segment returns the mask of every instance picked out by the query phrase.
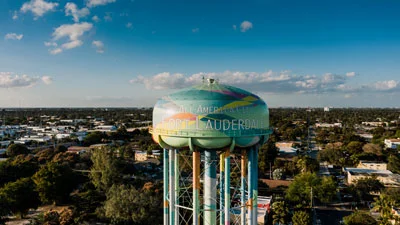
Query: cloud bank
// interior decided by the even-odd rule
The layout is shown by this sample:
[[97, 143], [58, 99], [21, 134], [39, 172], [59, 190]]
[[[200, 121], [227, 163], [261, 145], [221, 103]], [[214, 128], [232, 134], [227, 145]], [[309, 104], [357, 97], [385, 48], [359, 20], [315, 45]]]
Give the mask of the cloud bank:
[[17, 75], [13, 73], [9, 72], [0, 72], [0, 88], [10, 88], [27, 87], [31, 87], [38, 83], [37, 82], [41, 81], [46, 84], [51, 84], [52, 82], [52, 78], [48, 76], [38, 77], [33, 77], [23, 74], [25, 75]]
[[336, 74], [328, 73], [320, 75], [302, 75], [294, 74], [289, 71], [276, 72], [268, 71], [263, 73], [234, 71], [226, 71], [221, 73], [212, 72], [208, 73], [198, 73], [187, 76], [180, 73], [173, 74], [168, 72], [160, 73], [150, 77], [138, 76], [130, 81], [130, 83], [137, 84], [144, 84], [146, 88], [152, 90], [179, 89], [202, 83], [202, 78], [213, 78], [218, 80], [220, 84], [234, 85], [245, 89], [263, 93], [287, 94], [291, 93], [304, 94], [313, 94], [342, 93], [347, 94], [363, 92], [400, 92], [400, 85], [399, 81], [391, 80], [353, 86], [348, 84], [352, 77], [347, 74]]

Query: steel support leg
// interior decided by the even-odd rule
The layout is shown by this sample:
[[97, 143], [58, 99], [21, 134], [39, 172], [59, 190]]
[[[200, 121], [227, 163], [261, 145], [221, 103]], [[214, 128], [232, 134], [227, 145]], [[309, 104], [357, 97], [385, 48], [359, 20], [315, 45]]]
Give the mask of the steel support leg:
[[231, 204], [230, 199], [231, 201], [230, 192], [230, 151], [228, 148], [225, 153], [225, 175], [224, 190], [225, 194], [224, 198], [225, 202], [224, 207], [225, 225], [230, 225], [230, 208]]
[[171, 149], [169, 151], [169, 157], [170, 161], [169, 166], [169, 187], [170, 211], [169, 215], [170, 223], [171, 225], [175, 225], [175, 181], [175, 150]]
[[225, 185], [224, 187], [225, 177], [225, 152], [221, 152], [220, 157], [220, 179], [219, 183], [220, 191], [220, 225], [225, 225], [224, 206], [225, 205], [224, 198], [225, 193], [224, 191]]
[[256, 146], [253, 148], [253, 152], [254, 164], [253, 162], [254, 168], [254, 176], [253, 197], [253, 210], [254, 218], [253, 225], [257, 225], [258, 219], [258, 146]]
[[246, 192], [245, 194], [246, 186], [246, 182], [247, 160], [247, 154], [246, 150], [243, 149], [241, 152], [241, 189], [240, 187], [241, 197], [240, 205], [241, 207], [241, 225], [246, 225]]
[[169, 203], [168, 199], [169, 179], [169, 159], [168, 150], [164, 148], [163, 151], [163, 183], [163, 199], [164, 205], [163, 203], [164, 211], [164, 217], [163, 222], [164, 220], [164, 225], [169, 225]]
[[248, 225], [253, 225], [253, 219], [254, 215], [253, 206], [253, 187], [254, 183], [253, 178], [254, 180], [253, 169], [254, 160], [253, 157], [253, 153], [252, 149], [249, 149], [248, 152], [248, 199], [247, 203], [248, 209]]
[[174, 179], [175, 185], [175, 223], [177, 225], [179, 225], [179, 209], [178, 204], [179, 206], [180, 187], [179, 180], [180, 180], [179, 165], [179, 150], [177, 149], [175, 149], [175, 164], [174, 168], [175, 170], [174, 174], [175, 180]]
[[217, 221], [216, 220], [216, 202], [217, 198], [216, 191], [217, 191], [216, 186], [216, 150], [205, 150], [205, 161], [204, 170], [205, 168], [204, 177], [204, 225], [216, 225]]
[[200, 191], [200, 152], [196, 151], [193, 151], [193, 225], [199, 225], [200, 217], [200, 201], [199, 197]]

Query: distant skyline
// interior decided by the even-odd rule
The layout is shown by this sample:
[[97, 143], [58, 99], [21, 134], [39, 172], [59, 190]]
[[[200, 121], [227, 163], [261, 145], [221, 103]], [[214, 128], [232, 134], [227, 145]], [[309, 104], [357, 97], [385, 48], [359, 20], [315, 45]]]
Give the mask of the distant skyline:
[[220, 83], [239, 87], [253, 92], [263, 98], [270, 107], [400, 107], [400, 13], [400, 1], [394, 0], [374, 1], [370, 0], [336, 1], [285, 1], [251, 0], [247, 1], [119, 0], [17, 0], [0, 0], [0, 108], [9, 107], [152, 107], [161, 96], [201, 82], [203, 76], [218, 79]]

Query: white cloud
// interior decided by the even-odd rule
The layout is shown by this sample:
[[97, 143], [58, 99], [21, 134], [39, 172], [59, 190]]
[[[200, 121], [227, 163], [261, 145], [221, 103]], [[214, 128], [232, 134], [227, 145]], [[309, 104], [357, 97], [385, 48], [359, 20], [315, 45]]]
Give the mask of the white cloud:
[[62, 25], [55, 29], [55, 30], [52, 35], [55, 40], [57, 40], [62, 38], [67, 37], [72, 41], [74, 40], [78, 40], [85, 32], [91, 30], [93, 26], [91, 23], [83, 22], [84, 23], [66, 24]]
[[187, 76], [179, 73], [173, 74], [166, 72], [147, 77], [143, 76], [139, 76], [129, 81], [132, 83], [144, 84], [147, 89], [159, 90], [166, 89], [178, 89], [201, 83], [203, 77], [217, 79], [221, 84], [232, 85], [257, 92], [270, 93], [287, 93], [310, 94], [339, 93], [347, 94], [347, 98], [354, 95], [355, 93], [366, 92], [393, 91], [400, 91], [400, 86], [399, 82], [394, 80], [377, 82], [373, 84], [367, 84], [356, 86], [348, 85], [348, 76], [329, 73], [321, 75], [302, 75], [294, 74], [289, 71], [276, 72], [268, 71], [263, 73], [234, 71], [226, 71], [221, 73], [212, 72], [206, 73], [198, 73]]
[[47, 47], [56, 47], [59, 45], [55, 42], [44, 42], [44, 45]]
[[52, 11], [56, 10], [55, 9], [58, 5], [58, 3], [48, 2], [47, 2], [44, 0], [32, 0], [23, 4], [20, 10], [25, 13], [29, 11], [30, 11], [35, 15], [35, 19], [42, 16], [47, 12]]
[[400, 87], [399, 84], [399, 82], [394, 80], [390, 80], [386, 81], [382, 81], [376, 82], [373, 86], [376, 88], [374, 89], [385, 91], [395, 89]]
[[96, 52], [99, 53], [104, 53], [104, 46], [103, 42], [99, 41], [100, 40], [96, 40], [92, 42], [92, 45], [96, 48]]
[[80, 40], [75, 40], [68, 42], [61, 45], [62, 48], [65, 49], [70, 49], [78, 47], [82, 45], [84, 43]]
[[171, 88], [173, 89], [178, 88], [182, 88], [188, 81], [184, 76], [183, 74], [171, 74], [167, 72], [165, 72], [156, 75], [150, 78], [146, 78], [142, 76], [138, 76], [137, 78], [130, 80], [130, 83], [141, 83], [145, 85], [147, 89], [150, 89], [159, 90]]
[[6, 39], [15, 40], [21, 40], [23, 38], [23, 34], [9, 33], [5, 35], [5, 39], [8, 40]]
[[102, 5], [106, 5], [107, 4], [116, 2], [116, 0], [87, 0], [87, 4], [85, 4], [89, 7], [93, 7]]
[[[54, 40], [56, 41], [63, 38], [67, 38], [70, 40], [61, 45], [61, 48], [57, 48], [49, 50], [50, 54], [58, 54], [62, 52], [63, 50], [75, 48], [80, 46], [84, 43], [80, 39], [84, 33], [92, 29], [93, 25], [91, 23], [83, 22], [81, 23], [69, 24], [65, 24], [60, 26], [56, 28], [52, 35]], [[49, 46], [57, 46], [56, 42], [55, 45], [49, 44]], [[55, 43], [53, 42], [48, 42], [51, 43]]]
[[19, 12], [15, 11], [14, 10], [12, 18], [13, 20], [17, 20], [18, 18], [18, 13]]
[[236, 30], [237, 28], [237, 26], [235, 25], [233, 25], [233, 29]]
[[61, 53], [62, 53], [63, 49], [59, 48], [54, 48], [56, 49], [50, 49], [49, 52], [50, 54], [55, 55]]
[[199, 28], [195, 28], [193, 29], [192, 30], [193, 33], [198, 33], [199, 32]]
[[133, 28], [133, 24], [130, 22], [129, 21], [126, 25], [127, 28], [129, 29]]
[[48, 76], [42, 76], [41, 79], [42, 80], [44, 84], [49, 85], [53, 82], [53, 81], [52, 77]]
[[86, 17], [86, 16], [90, 14], [90, 13], [89, 9], [85, 7], [81, 9], [78, 9], [77, 5], [75, 3], [69, 2], [65, 5], [65, 12], [66, 16], [72, 16], [74, 21], [75, 22], [79, 22], [80, 18]]
[[36, 84], [39, 79], [40, 78], [35, 77], [31, 77], [27, 75], [14, 75], [14, 73], [8, 72], [0, 72], [0, 88], [7, 88], [26, 87], [30, 87]]
[[100, 20], [100, 18], [96, 15], [92, 17], [92, 20], [95, 22], [99, 22]]
[[348, 77], [353, 77], [357, 74], [354, 72], [347, 72], [346, 75]]
[[253, 28], [253, 24], [251, 22], [247, 21], [243, 21], [240, 26], [241, 32], [244, 32], [248, 31], [248, 30]]

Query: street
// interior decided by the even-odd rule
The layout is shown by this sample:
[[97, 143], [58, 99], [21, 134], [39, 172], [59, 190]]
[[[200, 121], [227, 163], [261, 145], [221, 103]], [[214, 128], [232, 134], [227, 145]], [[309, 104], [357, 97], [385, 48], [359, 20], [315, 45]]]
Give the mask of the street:
[[331, 209], [316, 209], [317, 220], [318, 222], [318, 218], [321, 222], [320, 225], [339, 225], [342, 218], [351, 214], [353, 212], [349, 210], [343, 210], [339, 209], [335, 210]]

